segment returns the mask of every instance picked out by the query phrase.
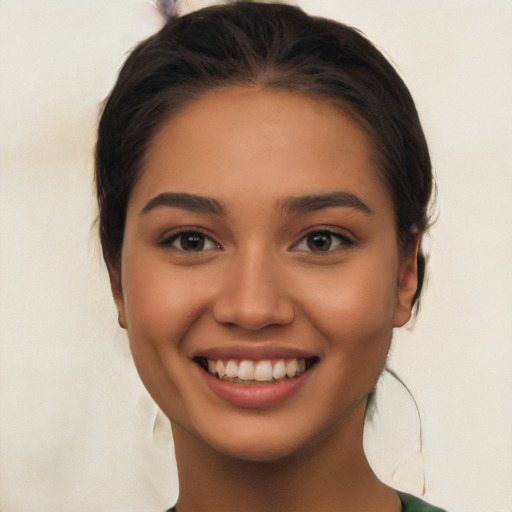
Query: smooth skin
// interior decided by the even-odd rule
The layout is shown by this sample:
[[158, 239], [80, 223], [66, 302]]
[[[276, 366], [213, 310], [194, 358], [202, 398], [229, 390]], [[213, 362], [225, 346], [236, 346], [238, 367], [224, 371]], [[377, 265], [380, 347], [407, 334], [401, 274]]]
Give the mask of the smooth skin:
[[[233, 87], [204, 94], [164, 124], [154, 139], [141, 174], [129, 199], [120, 269], [111, 270], [112, 285], [121, 325], [127, 329], [134, 362], [147, 389], [172, 422], [180, 481], [178, 512], [285, 511], [400, 511], [399, 497], [374, 476], [361, 449], [365, 403], [385, 364], [393, 329], [408, 322], [417, 282], [416, 257], [418, 241], [405, 253], [398, 248], [393, 206], [389, 194], [378, 176], [367, 136], [352, 118], [327, 103], [294, 93], [258, 88]], [[205, 383], [205, 373], [193, 358], [212, 350], [226, 354], [251, 346], [259, 350], [295, 350], [314, 355], [318, 362], [306, 373], [303, 385], [289, 397], [270, 407], [237, 407], [216, 395]]]

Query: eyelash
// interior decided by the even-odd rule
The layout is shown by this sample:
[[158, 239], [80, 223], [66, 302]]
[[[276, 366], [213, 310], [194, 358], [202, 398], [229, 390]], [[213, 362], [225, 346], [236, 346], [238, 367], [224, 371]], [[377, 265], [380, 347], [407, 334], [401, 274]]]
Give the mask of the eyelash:
[[[348, 237], [327, 229], [318, 229], [309, 232], [300, 239], [292, 248], [293, 251], [300, 251], [321, 254], [335, 251], [354, 244], [353, 240]], [[179, 251], [190, 253], [199, 253], [217, 249], [221, 249], [220, 244], [199, 230], [188, 229], [172, 233], [157, 243], [159, 247], [168, 248], [173, 248]], [[200, 249], [190, 248], [185, 248], [184, 245], [187, 235], [190, 243], [194, 237]], [[327, 242], [327, 246], [323, 248], [316, 243]], [[318, 250], [314, 250], [311, 244], [315, 244]], [[333, 247], [335, 240], [338, 243]]]
[[[340, 249], [345, 248], [354, 244], [354, 241], [348, 237], [327, 229], [319, 229], [311, 231], [301, 238], [298, 243], [294, 245], [293, 250], [298, 251], [310, 252], [312, 253], [321, 254], [330, 253]], [[313, 250], [309, 243], [310, 241], [314, 243], [314, 238], [318, 238], [321, 243], [322, 237], [328, 241], [328, 245], [325, 249]], [[333, 247], [334, 240], [337, 240], [337, 245]]]
[[[158, 246], [164, 248], [173, 248], [179, 251], [190, 253], [199, 253], [215, 249], [221, 249], [221, 246], [217, 242], [207, 235], [200, 231], [191, 229], [187, 229], [172, 233], [158, 242]], [[199, 250], [193, 249], [195, 248], [189, 249], [184, 248], [183, 244], [187, 235], [191, 239], [194, 237], [200, 240], [199, 244], [201, 245]], [[205, 245], [209, 245], [209, 247], [204, 247]], [[178, 242], [181, 247], [177, 246]]]

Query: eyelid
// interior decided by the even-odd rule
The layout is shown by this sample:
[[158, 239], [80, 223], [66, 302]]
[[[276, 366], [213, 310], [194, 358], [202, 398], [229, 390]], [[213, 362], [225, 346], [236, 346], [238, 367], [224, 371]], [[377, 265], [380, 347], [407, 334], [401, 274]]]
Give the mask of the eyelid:
[[[350, 236], [332, 227], [327, 227], [320, 226], [308, 229], [291, 248], [292, 251], [302, 251], [314, 254], [324, 255], [328, 253], [332, 253], [355, 244], [355, 240]], [[329, 247], [326, 251], [317, 250], [319, 251], [314, 251], [308, 248], [300, 248], [300, 245], [307, 243], [307, 238], [316, 234], [327, 234], [334, 238], [338, 239], [341, 243], [336, 247], [333, 248]]]
[[[217, 249], [221, 249], [222, 247], [211, 235], [206, 233], [204, 229], [194, 226], [181, 226], [167, 232], [157, 240], [156, 245], [159, 247], [166, 249], [174, 249], [179, 252], [192, 254], [197, 253], [206, 252]], [[176, 247], [173, 245], [179, 238], [186, 234], [194, 234], [202, 236], [207, 240], [211, 242], [215, 247], [205, 249], [198, 251], [187, 251], [181, 248]]]

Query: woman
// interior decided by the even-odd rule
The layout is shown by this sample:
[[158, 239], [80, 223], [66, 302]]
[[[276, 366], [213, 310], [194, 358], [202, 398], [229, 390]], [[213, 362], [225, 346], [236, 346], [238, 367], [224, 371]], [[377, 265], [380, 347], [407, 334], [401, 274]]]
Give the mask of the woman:
[[367, 401], [385, 364], [393, 329], [406, 323], [421, 292], [425, 261], [419, 244], [428, 224], [427, 209], [433, 183], [427, 147], [412, 99], [401, 79], [379, 52], [355, 30], [328, 20], [309, 17], [294, 6], [240, 2], [229, 6], [208, 8], [180, 18], [171, 18], [159, 33], [142, 43], [131, 53], [106, 103], [99, 127], [96, 160], [101, 239], [121, 326], [127, 330], [136, 367], [148, 391], [171, 421], [180, 481], [177, 512], [254, 510], [385, 511], [437, 510], [385, 485], [373, 474], [362, 450], [363, 423]]

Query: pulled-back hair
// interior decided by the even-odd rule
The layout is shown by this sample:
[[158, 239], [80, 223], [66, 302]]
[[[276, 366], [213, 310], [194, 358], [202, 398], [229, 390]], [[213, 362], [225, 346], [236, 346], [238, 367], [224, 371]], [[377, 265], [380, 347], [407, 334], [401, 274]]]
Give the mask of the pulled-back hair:
[[[145, 156], [156, 133], [165, 121], [179, 110], [208, 91], [233, 86], [259, 87], [296, 92], [328, 102], [352, 116], [369, 136], [377, 165], [376, 171], [392, 199], [400, 248], [406, 251], [417, 234], [422, 235], [428, 224], [428, 205], [432, 190], [432, 174], [428, 148], [411, 95], [399, 75], [378, 50], [356, 29], [327, 19], [309, 16], [297, 7], [281, 4], [268, 4], [243, 1], [228, 5], [209, 7], [184, 16], [170, 18], [160, 31], [137, 46], [128, 57], [105, 104], [99, 125], [96, 152], [96, 180], [99, 209], [100, 236], [105, 260], [111, 271], [119, 269], [127, 205], [130, 194], [143, 169]], [[418, 286], [415, 301], [421, 292], [425, 268], [425, 258], [420, 248], [418, 256]]]

